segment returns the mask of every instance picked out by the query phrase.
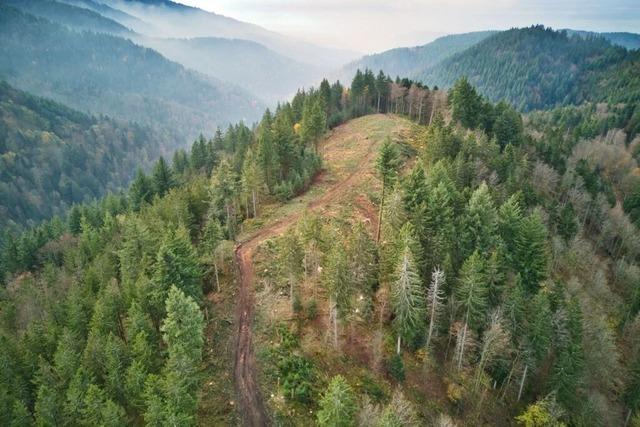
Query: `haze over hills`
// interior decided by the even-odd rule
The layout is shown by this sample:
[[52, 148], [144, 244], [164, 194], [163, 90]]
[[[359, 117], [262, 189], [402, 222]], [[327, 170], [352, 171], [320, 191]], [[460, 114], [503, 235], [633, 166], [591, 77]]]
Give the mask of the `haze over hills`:
[[495, 31], [482, 31], [463, 34], [457, 34], [444, 36], [424, 45], [413, 47], [405, 47], [393, 49], [379, 53], [365, 56], [344, 66], [339, 73], [340, 77], [347, 80], [352, 78], [357, 69], [370, 69], [375, 72], [382, 70], [393, 77], [398, 76], [413, 76], [425, 69], [432, 67], [444, 59], [456, 53], [465, 50], [497, 32]]
[[297, 89], [319, 81], [323, 75], [321, 68], [296, 61], [271, 50], [263, 45], [249, 40], [206, 37], [187, 39], [177, 39], [142, 37], [135, 40], [158, 51], [166, 57], [187, 67], [218, 79], [236, 84], [245, 89], [270, 105], [291, 98]]
[[287, 56], [297, 61], [317, 66], [326, 67], [330, 70], [343, 64], [358, 55], [353, 52], [329, 49], [306, 42], [287, 37], [256, 25], [166, 0], [104, 0], [106, 4], [134, 16], [146, 24], [150, 24], [155, 31], [147, 33], [149, 27], [141, 26], [132, 23], [132, 29], [142, 34], [158, 38], [183, 38], [212, 37], [250, 40], [264, 45], [282, 55]]
[[[394, 49], [343, 64], [336, 53], [236, 20], [168, 0], [0, 0], [0, 426], [155, 426], [494, 427], [640, 427], [640, 50], [631, 50], [636, 34], [557, 31], [540, 26], [448, 35], [423, 46]], [[218, 0], [217, 8], [236, 1], [256, 15], [274, 13], [327, 20], [327, 5], [354, 25], [316, 39], [344, 38], [344, 45], [371, 46], [405, 24], [408, 32], [437, 18], [452, 29], [491, 13], [492, 5], [468, 0], [433, 3], [348, 0]], [[496, 29], [515, 25], [534, 8], [556, 18], [563, 9], [593, 15], [594, 3], [556, 0], [543, 3], [499, 2]], [[612, 0], [598, 10], [618, 15], [630, 9], [619, 28], [640, 19], [633, 0]], [[322, 77], [338, 69], [343, 82]], [[209, 0], [180, 0], [210, 8]], [[559, 17], [569, 27], [583, 21]], [[311, 33], [315, 23], [296, 22]], [[330, 25], [347, 21], [336, 14]]]
[[125, 39], [105, 34], [73, 31], [62, 25], [26, 14], [1, 3], [0, 8], [0, 35], [3, 40], [0, 50], [0, 76], [12, 84], [35, 94], [51, 98], [83, 111], [137, 121], [142, 124], [170, 128], [183, 138], [192, 138], [203, 132], [212, 133], [218, 126], [241, 119], [253, 121], [262, 108], [255, 98], [239, 89], [209, 77], [205, 77], [165, 58], [155, 51], [141, 47]]

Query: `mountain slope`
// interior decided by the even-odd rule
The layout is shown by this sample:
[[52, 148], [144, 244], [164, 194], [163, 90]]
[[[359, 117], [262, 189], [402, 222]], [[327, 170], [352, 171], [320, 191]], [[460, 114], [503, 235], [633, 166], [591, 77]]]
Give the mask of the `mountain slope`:
[[253, 24], [246, 23], [232, 18], [165, 0], [103, 0], [111, 7], [122, 11], [139, 19], [144, 24], [140, 25], [132, 24], [132, 29], [139, 33], [156, 38], [184, 38], [211, 37], [250, 40], [264, 45], [282, 55], [292, 58], [297, 61], [323, 67], [329, 70], [334, 69], [353, 59], [358, 55], [344, 50], [326, 48], [285, 36]]
[[272, 104], [289, 98], [299, 88], [317, 81], [322, 74], [316, 67], [294, 61], [255, 42], [245, 40], [206, 37], [190, 39], [173, 39], [141, 38], [140, 43], [156, 50], [168, 58], [180, 63], [189, 68], [224, 81], [228, 81], [241, 87]]
[[55, 1], [33, 0], [0, 0], [0, 4], [10, 6], [29, 14], [55, 22], [76, 30], [85, 31], [99, 32], [123, 36], [131, 36], [133, 33], [129, 29], [117, 22], [91, 10], [82, 8], [75, 7], [71, 5]]
[[630, 50], [640, 49], [640, 34], [625, 32], [604, 32], [600, 33], [587, 31], [566, 29], [567, 33], [571, 35], [575, 34], [584, 38], [596, 36], [600, 36], [611, 42], [612, 44], [623, 47]]
[[[539, 26], [515, 29], [499, 33], [417, 74], [417, 78], [428, 84], [449, 87], [460, 77], [467, 76], [480, 92], [494, 101], [505, 99], [523, 110], [543, 108], [565, 103], [579, 103], [585, 100], [599, 100], [603, 97], [595, 96], [594, 84], [598, 85], [612, 67], [625, 67], [635, 54], [620, 47], [613, 46], [602, 37], [590, 37], [586, 39], [577, 36], [571, 37], [565, 32], [559, 32]], [[632, 79], [625, 83], [632, 85], [634, 91], [640, 89], [640, 79]], [[616, 101], [615, 97], [608, 100]]]
[[4, 82], [0, 82], [0, 229], [17, 225], [27, 225], [52, 216], [64, 214], [71, 204], [86, 201], [103, 196], [108, 191], [115, 191], [127, 187], [137, 166], [145, 168], [164, 151], [175, 148], [175, 140], [144, 127], [113, 120], [106, 117], [94, 118], [55, 102], [14, 89]]
[[436, 64], [446, 58], [470, 47], [496, 33], [495, 31], [483, 31], [461, 34], [457, 34], [441, 37], [425, 45], [413, 47], [396, 48], [380, 53], [366, 56], [345, 66], [341, 72], [341, 78], [346, 79], [352, 78], [357, 69], [370, 69], [376, 71], [381, 70], [392, 76], [411, 76]]
[[35, 94], [48, 97], [80, 110], [103, 114], [151, 125], [174, 129], [181, 136], [191, 138], [202, 132], [213, 132], [216, 126], [242, 119], [253, 120], [261, 109], [249, 95], [240, 90], [199, 75], [165, 58], [155, 51], [138, 46], [128, 40], [108, 35], [85, 32], [77, 33], [55, 23], [26, 14], [0, 4], [0, 36], [3, 40], [0, 50], [0, 76], [12, 84]]

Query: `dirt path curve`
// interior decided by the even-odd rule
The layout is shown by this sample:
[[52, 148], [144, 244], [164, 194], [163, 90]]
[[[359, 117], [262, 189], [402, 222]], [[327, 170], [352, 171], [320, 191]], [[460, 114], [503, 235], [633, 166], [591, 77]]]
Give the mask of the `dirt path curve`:
[[[255, 275], [252, 262], [253, 255], [257, 247], [265, 240], [282, 233], [301, 217], [301, 211], [286, 216], [261, 229], [238, 244], [235, 251], [236, 260], [239, 267], [240, 280], [236, 311], [237, 336], [234, 373], [240, 411], [244, 425], [254, 427], [269, 425], [269, 421], [257, 380], [256, 362], [252, 343], [253, 295], [253, 286]], [[341, 196], [345, 190], [355, 185], [365, 178], [376, 154], [374, 147], [376, 142], [364, 136], [358, 135], [358, 142], [369, 144], [366, 153], [359, 161], [354, 171], [344, 178], [332, 185], [319, 197], [309, 202], [306, 207], [305, 212], [322, 210]], [[333, 139], [329, 138], [325, 145], [329, 150]]]

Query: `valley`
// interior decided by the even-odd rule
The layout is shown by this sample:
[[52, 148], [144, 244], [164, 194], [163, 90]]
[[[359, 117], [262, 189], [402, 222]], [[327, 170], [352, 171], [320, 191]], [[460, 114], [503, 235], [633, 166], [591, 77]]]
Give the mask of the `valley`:
[[[0, 426], [201, 426], [436, 427], [493, 426], [555, 427], [640, 426], [640, 35], [628, 31], [633, 9], [593, 4], [599, 26], [573, 17], [575, 6], [561, 0], [553, 7], [573, 13], [556, 16], [543, 4], [537, 10], [561, 29], [540, 25], [512, 26], [532, 12], [519, 4], [485, 5], [488, 14], [473, 13], [477, 5], [373, 4], [321, 2], [315, 4], [149, 0], [0, 0]], [[393, 40], [410, 40], [414, 47], [395, 47]], [[285, 15], [291, 28], [272, 21]], [[341, 40], [338, 47], [325, 46], [323, 40]], [[625, 10], [626, 21], [615, 18], [615, 11]], [[364, 56], [344, 47], [363, 47]]]

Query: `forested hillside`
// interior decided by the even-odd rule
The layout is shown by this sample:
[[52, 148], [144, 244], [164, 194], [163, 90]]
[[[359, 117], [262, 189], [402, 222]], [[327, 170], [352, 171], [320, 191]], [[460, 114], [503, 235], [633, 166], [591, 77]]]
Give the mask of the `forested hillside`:
[[44, 219], [64, 214], [71, 205], [102, 197], [109, 191], [116, 192], [127, 187], [137, 166], [147, 169], [153, 159], [179, 146], [179, 140], [138, 125], [113, 120], [103, 116], [99, 118], [89, 116], [49, 100], [32, 96], [0, 81], [0, 229], [9, 230], [16, 226], [33, 225]]
[[24, 12], [59, 23], [75, 30], [98, 32], [131, 37], [134, 33], [130, 30], [116, 22], [88, 9], [75, 7], [58, 1], [28, 0], [2, 0], [0, 3], [19, 9]]
[[568, 29], [566, 30], [568, 34], [576, 34], [586, 38], [597, 36], [601, 36], [611, 42], [612, 44], [624, 47], [630, 50], [640, 49], [640, 34], [625, 32], [606, 32], [598, 33], [594, 32]]
[[[273, 112], [267, 111], [254, 131], [241, 123], [193, 144], [189, 152], [178, 150], [170, 164], [161, 157], [149, 175], [139, 171], [127, 192], [73, 207], [68, 215], [3, 238], [0, 275], [5, 285], [0, 288], [0, 423], [120, 425], [227, 425], [240, 422], [239, 416], [264, 412], [264, 419], [301, 425], [619, 425], [640, 423], [640, 291], [640, 235], [637, 228], [640, 206], [638, 119], [630, 105], [585, 104], [522, 116], [507, 104], [487, 102], [466, 80], [457, 81], [446, 100], [443, 92], [430, 90], [415, 81], [358, 71], [350, 88], [324, 81], [317, 89], [301, 92]], [[236, 354], [248, 371], [231, 376], [234, 336], [230, 321], [240, 332], [253, 329], [255, 352], [249, 347]], [[259, 384], [252, 397], [265, 404], [247, 407], [241, 390], [234, 394], [231, 381], [247, 381], [252, 374]], [[242, 305], [232, 323], [234, 296], [257, 293], [254, 322]], [[364, 114], [369, 116], [336, 128], [327, 142], [322, 139], [327, 129]], [[254, 276], [234, 277], [236, 271], [255, 263]]]
[[441, 37], [427, 44], [421, 46], [392, 49], [381, 53], [368, 55], [343, 67], [339, 76], [350, 80], [358, 69], [382, 70], [393, 77], [400, 76], [412, 76], [439, 63], [443, 60], [476, 44], [497, 32], [494, 31], [476, 32], [450, 35]]
[[258, 43], [245, 40], [204, 37], [205, 38], [178, 39], [141, 38], [140, 43], [156, 50], [168, 58], [182, 64], [187, 67], [218, 79], [238, 85], [266, 102], [273, 104], [290, 98], [297, 89], [317, 80], [321, 73], [318, 68], [298, 62], [271, 50]]
[[[301, 92], [274, 113], [267, 111], [254, 132], [241, 123], [210, 139], [198, 138], [189, 152], [177, 151], [170, 166], [162, 157], [148, 176], [140, 170], [126, 194], [110, 195], [98, 202], [75, 206], [67, 216], [54, 218], [21, 234], [3, 237], [0, 276], [5, 284], [0, 290], [0, 357], [3, 367], [0, 373], [0, 410], [2, 425], [18, 419], [23, 425], [83, 423], [104, 425], [194, 423], [197, 408], [210, 403], [196, 400], [202, 385], [199, 366], [219, 373], [218, 384], [225, 384], [226, 355], [204, 350], [203, 315], [198, 306], [207, 307], [205, 315], [224, 309], [203, 301], [203, 292], [220, 292], [222, 282], [229, 293], [233, 272], [233, 241], [248, 220], [259, 224], [263, 209], [295, 196], [310, 186], [321, 165], [317, 147], [331, 116], [335, 125], [353, 116], [371, 112], [376, 104], [371, 97], [345, 97], [344, 87], [324, 81], [317, 90]], [[228, 420], [234, 412], [225, 406], [213, 409]]]
[[[585, 101], [629, 102], [630, 97], [637, 97], [640, 92], [640, 78], [632, 70], [637, 69], [638, 51], [630, 52], [621, 47], [612, 46], [604, 37], [592, 37], [568, 36], [566, 32], [560, 32], [538, 26], [516, 29], [498, 33], [467, 49], [416, 75], [417, 79], [427, 84], [449, 87], [460, 77], [466, 76], [472, 84], [476, 85], [479, 91], [493, 101], [506, 100], [520, 109], [525, 111], [571, 103], [578, 104]], [[624, 77], [616, 78], [620, 73], [624, 73]]]
[[5, 5], [0, 5], [0, 36], [4, 42], [0, 45], [0, 76], [14, 86], [38, 95], [48, 97], [82, 111], [109, 115], [113, 117], [171, 130], [182, 136], [196, 137], [200, 132], [214, 133], [216, 126], [242, 119], [253, 120], [261, 109], [261, 105], [241, 90], [200, 75], [168, 60], [155, 51], [138, 46], [127, 40], [109, 35], [74, 31], [52, 22], [26, 14]]

